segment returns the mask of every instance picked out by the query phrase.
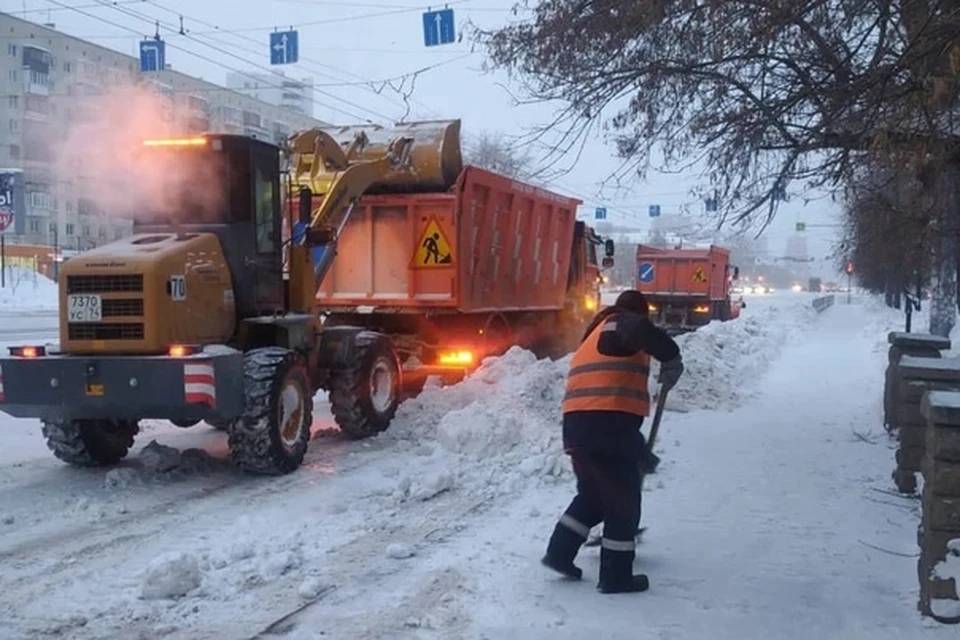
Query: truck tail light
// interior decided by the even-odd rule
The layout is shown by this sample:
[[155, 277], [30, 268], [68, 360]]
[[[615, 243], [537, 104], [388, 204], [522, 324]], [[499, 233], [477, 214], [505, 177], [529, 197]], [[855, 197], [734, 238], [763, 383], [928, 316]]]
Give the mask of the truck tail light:
[[41, 346], [17, 346], [9, 348], [9, 354], [15, 357], [30, 358], [34, 358], [46, 355], [45, 347]]
[[694, 307], [693, 311], [695, 312], [693, 313], [698, 313], [702, 314], [709, 313], [710, 309], [709, 306], [705, 305], [699, 305]]
[[648, 308], [649, 312], [653, 312], [654, 313], [658, 312], [659, 308], [656, 305], [652, 304], [648, 304]]
[[439, 363], [443, 365], [456, 365], [463, 366], [472, 364], [474, 361], [474, 354], [470, 351], [464, 350], [441, 353], [438, 359]]

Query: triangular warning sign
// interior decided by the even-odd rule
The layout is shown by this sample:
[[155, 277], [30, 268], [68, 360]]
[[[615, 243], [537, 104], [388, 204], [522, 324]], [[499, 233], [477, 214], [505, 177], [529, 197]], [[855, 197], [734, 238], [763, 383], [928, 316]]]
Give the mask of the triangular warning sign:
[[413, 261], [411, 267], [416, 268], [447, 268], [453, 265], [454, 259], [452, 248], [438, 222], [435, 218], [431, 218], [420, 235], [415, 248]]

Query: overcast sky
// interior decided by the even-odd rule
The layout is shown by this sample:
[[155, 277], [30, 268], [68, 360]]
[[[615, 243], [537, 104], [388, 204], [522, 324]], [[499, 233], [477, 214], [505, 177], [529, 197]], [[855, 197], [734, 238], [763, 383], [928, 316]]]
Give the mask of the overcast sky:
[[[382, 123], [399, 120], [410, 109], [407, 119], [462, 118], [466, 141], [483, 130], [520, 134], [527, 128], [550, 120], [551, 108], [544, 106], [515, 107], [505, 84], [514, 89], [503, 75], [482, 72], [483, 53], [464, 37], [461, 42], [426, 48], [423, 39], [422, 13], [428, 6], [404, 0], [117, 0], [0, 0], [3, 10], [36, 22], [54, 21], [57, 29], [136, 56], [138, 39], [154, 33], [154, 22], [159, 19], [161, 36], [168, 42], [167, 61], [177, 70], [223, 84], [228, 71], [269, 69], [268, 32], [293, 26], [299, 33], [300, 63], [276, 67], [295, 77], [311, 76], [317, 85], [314, 116], [335, 123], [353, 123], [363, 118]], [[644, 229], [648, 226], [648, 205], [659, 204], [666, 217], [686, 203], [696, 213], [703, 208], [686, 190], [702, 180], [696, 175], [652, 174], [623, 193], [599, 192], [599, 184], [620, 165], [610, 146], [598, 139], [589, 144], [571, 172], [551, 183], [555, 190], [584, 200], [581, 216], [592, 219], [595, 206], [607, 206], [609, 221]], [[816, 199], [806, 205], [799, 185], [792, 186], [791, 201], [782, 206], [776, 222], [766, 231], [771, 255], [783, 255], [787, 238], [799, 220], [811, 225], [837, 223], [840, 207], [822, 194], [805, 194]], [[459, 29], [469, 20], [483, 27], [496, 27], [514, 18], [510, 10], [515, 0], [455, 0], [446, 4], [454, 10]], [[835, 227], [807, 227], [810, 257], [825, 257], [839, 232]], [[178, 34], [180, 15], [188, 35]], [[438, 67], [417, 74], [413, 72], [434, 65]], [[402, 95], [413, 90], [406, 104]]]

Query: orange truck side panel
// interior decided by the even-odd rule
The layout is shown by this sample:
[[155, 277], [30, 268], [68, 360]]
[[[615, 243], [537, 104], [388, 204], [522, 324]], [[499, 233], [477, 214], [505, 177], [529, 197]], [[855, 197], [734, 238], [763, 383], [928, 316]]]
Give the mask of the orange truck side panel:
[[[366, 306], [423, 311], [434, 307], [473, 312], [564, 308], [577, 207], [581, 202], [475, 167], [466, 167], [450, 194], [423, 194], [367, 195], [360, 199], [339, 240], [338, 255], [319, 290], [318, 303], [327, 308]], [[440, 236], [430, 255], [424, 251], [425, 230], [430, 237], [437, 228]]]
[[654, 266], [654, 276], [651, 282], [644, 282], [638, 277], [636, 281], [637, 288], [644, 293], [653, 296], [699, 297], [713, 301], [720, 301], [726, 299], [728, 290], [729, 251], [720, 247], [712, 246], [708, 249], [695, 248], [683, 249], [665, 249], [641, 245], [637, 249], [637, 263], [638, 271], [645, 262]]

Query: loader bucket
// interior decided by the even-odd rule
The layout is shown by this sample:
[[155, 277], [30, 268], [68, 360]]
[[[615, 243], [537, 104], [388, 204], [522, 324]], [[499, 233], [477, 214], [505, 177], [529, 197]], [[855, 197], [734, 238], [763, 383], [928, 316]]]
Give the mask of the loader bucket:
[[344, 150], [348, 150], [360, 131], [367, 136], [367, 143], [355, 151], [350, 160], [374, 160], [383, 156], [391, 142], [399, 136], [408, 136], [413, 138], [411, 153], [412, 171], [396, 174], [368, 188], [366, 193], [447, 191], [454, 185], [463, 168], [460, 135], [461, 120], [446, 120], [399, 123], [391, 127], [382, 127], [378, 125], [362, 125], [324, 128], [325, 132], [331, 135]]

